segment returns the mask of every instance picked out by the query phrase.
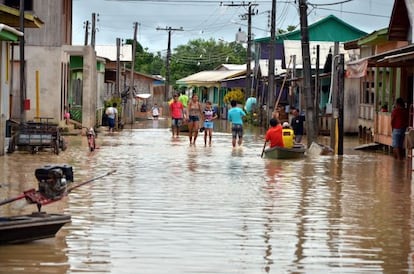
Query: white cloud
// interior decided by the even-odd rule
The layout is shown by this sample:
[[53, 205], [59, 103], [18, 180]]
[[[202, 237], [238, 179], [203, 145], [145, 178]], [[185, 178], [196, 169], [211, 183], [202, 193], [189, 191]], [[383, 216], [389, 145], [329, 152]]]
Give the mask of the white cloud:
[[[171, 42], [172, 49], [191, 40], [199, 38], [208, 39], [212, 38], [233, 41], [239, 28], [247, 32], [247, 20], [241, 20], [240, 15], [247, 13], [247, 7], [238, 7], [220, 6], [220, 1], [185, 1], [179, 0], [149, 1], [131, 0], [127, 1], [117, 0], [74, 0], [73, 19], [73, 44], [84, 44], [85, 30], [82, 26], [86, 20], [91, 21], [92, 13], [98, 14], [99, 22], [95, 23], [99, 30], [96, 34], [96, 44], [116, 44], [116, 38], [129, 39], [133, 37], [133, 23], [137, 21], [140, 25], [138, 29], [138, 41], [146, 48], [153, 52], [158, 51], [165, 51], [167, 47], [168, 31], [156, 31], [157, 26], [163, 28], [167, 27], [178, 28], [183, 27], [184, 31], [177, 31], [172, 33]], [[308, 19], [309, 24], [322, 17], [333, 14], [353, 26], [367, 32], [383, 28], [388, 26], [394, 0], [355, 0], [342, 5], [313, 7], [308, 7], [309, 14]], [[267, 0], [251, 2], [259, 5], [255, 6], [258, 11], [257, 15], [252, 16], [252, 32], [255, 38], [265, 37], [269, 36], [269, 28], [268, 24], [272, 1]], [[296, 6], [293, 1], [277, 1], [276, 27], [284, 29], [290, 25], [299, 26], [299, 18]], [[311, 4], [327, 3], [327, 0], [321, 1], [313, 0]]]

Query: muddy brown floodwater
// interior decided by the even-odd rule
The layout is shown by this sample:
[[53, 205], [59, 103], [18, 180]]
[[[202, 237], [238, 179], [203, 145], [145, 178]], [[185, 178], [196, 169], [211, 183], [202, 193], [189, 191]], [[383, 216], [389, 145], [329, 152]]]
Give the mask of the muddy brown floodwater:
[[[97, 142], [99, 148], [94, 153], [89, 153], [85, 137], [76, 136], [68, 137], [69, 148], [58, 156], [46, 151], [33, 155], [21, 151], [0, 157], [0, 200], [21, 194], [25, 190], [37, 186], [33, 170], [46, 164], [68, 164], [74, 167], [75, 182], [82, 182], [116, 168], [115, 173], [78, 188], [61, 201], [42, 207], [45, 212], [71, 214], [72, 222], [61, 229], [56, 237], [24, 244], [0, 246], [0, 273], [224, 273], [414, 273], [413, 261], [414, 257], [412, 183], [406, 161], [394, 161], [392, 157], [383, 153], [353, 150], [359, 140], [345, 137], [344, 156], [311, 156], [297, 160], [273, 160], [260, 158], [263, 142], [263, 132], [246, 127], [243, 147], [232, 149], [228, 124], [223, 121], [217, 122], [211, 147], [205, 147], [200, 136], [196, 146], [190, 146], [186, 135], [173, 140], [165, 120], [153, 121], [140, 121], [133, 129], [125, 128], [122, 132], [109, 135], [106, 130], [99, 134]], [[17, 201], [0, 207], [0, 216], [28, 213], [36, 210], [35, 206]]]

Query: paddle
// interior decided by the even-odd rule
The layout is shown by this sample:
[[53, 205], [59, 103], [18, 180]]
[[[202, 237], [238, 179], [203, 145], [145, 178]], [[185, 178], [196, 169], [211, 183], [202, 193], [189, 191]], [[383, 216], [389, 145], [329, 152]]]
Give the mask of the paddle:
[[261, 155], [261, 158], [263, 158], [264, 152], [266, 147], [267, 141], [265, 141], [263, 147]]
[[2, 201], [0, 201], [0, 206], [5, 204], [10, 203], [17, 200], [25, 198], [25, 194], [23, 194], [16, 197], [7, 199], [6, 199]]
[[112, 174], [116, 172], [116, 170], [111, 170], [113, 171], [107, 172], [108, 173], [102, 175], [88, 180], [71, 187], [67, 189], [66, 194], [68, 194], [72, 191], [77, 188], [79, 188], [79, 187], [94, 181], [101, 178]]

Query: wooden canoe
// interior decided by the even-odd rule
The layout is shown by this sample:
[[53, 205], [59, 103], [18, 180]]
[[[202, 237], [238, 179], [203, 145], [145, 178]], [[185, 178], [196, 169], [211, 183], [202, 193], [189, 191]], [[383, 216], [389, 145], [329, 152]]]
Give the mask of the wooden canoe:
[[34, 212], [33, 214], [8, 217], [0, 217], [0, 245], [21, 243], [48, 238], [53, 238], [64, 224], [71, 222], [71, 216], [63, 214], [49, 214], [42, 212]]
[[305, 156], [306, 148], [302, 145], [296, 145], [292, 148], [276, 147], [268, 148], [264, 150], [264, 154], [266, 158], [275, 159], [292, 159], [301, 158]]

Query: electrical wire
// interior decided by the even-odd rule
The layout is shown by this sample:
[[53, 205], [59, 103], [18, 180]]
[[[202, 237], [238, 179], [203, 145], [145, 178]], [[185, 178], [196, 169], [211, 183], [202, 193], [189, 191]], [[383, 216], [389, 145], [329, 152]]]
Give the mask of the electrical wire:
[[344, 1], [329, 3], [321, 4], [317, 4], [309, 3], [307, 4], [315, 7], [322, 6], [338, 5], [354, 1], [356, 0], [342, 0]]
[[[130, 22], [125, 22], [131, 17], [139, 17], [141, 24], [139, 35], [147, 33], [144, 37], [146, 43], [154, 43], [160, 40], [159, 35], [150, 35], [151, 31], [153, 32], [160, 20], [169, 20], [166, 14], [161, 13], [158, 17], [150, 13], [139, 13], [143, 6], [149, 9], [158, 8], [163, 2], [163, 10], [169, 10], [168, 5], [188, 4], [190, 6], [204, 6], [207, 8], [199, 8], [195, 7], [197, 13], [192, 12], [184, 16], [180, 13], [182, 9], [173, 15], [172, 20], [178, 24], [184, 27], [184, 31], [174, 33], [174, 39], [199, 39], [216, 37], [223, 33], [227, 38], [231, 28], [235, 27], [234, 34], [240, 28], [247, 28], [247, 22], [243, 22], [237, 15], [244, 11], [244, 7], [223, 9], [223, 6], [219, 7], [219, 3], [231, 3], [231, 1], [207, 0], [199, 0], [195, 1], [185, 0], [103, 0], [109, 2], [117, 2], [120, 7], [122, 2], [128, 3], [136, 3], [141, 9], [129, 8], [115, 11], [99, 12], [101, 18], [97, 25], [102, 35], [107, 30], [114, 37], [119, 35], [130, 36]], [[284, 24], [289, 23], [288, 26], [299, 26], [299, 16], [291, 13], [293, 12], [288, 9], [293, 7], [297, 11], [299, 7], [295, 4], [293, 0], [285, 1], [277, 1], [278, 6], [276, 20], [276, 27], [283, 28]], [[368, 12], [348, 11], [341, 9], [328, 8], [328, 6], [341, 5], [346, 3], [355, 2], [355, 0], [343, 0], [324, 4], [309, 3], [310, 10], [308, 15], [313, 16], [312, 12], [325, 10], [327, 11], [366, 16], [371, 16], [381, 18], [389, 18], [389, 16], [374, 14]], [[253, 23], [251, 26], [252, 34], [256, 36], [261, 32], [265, 35], [269, 34], [270, 23], [264, 18], [267, 12], [259, 12], [252, 17]], [[272, 3], [272, 0], [257, 0], [250, 2], [256, 4], [263, 4]], [[189, 20], [196, 15], [200, 20], [194, 24], [194, 19], [191, 26]], [[214, 9], [208, 8], [212, 4], [218, 4]], [[74, 2], [79, 2], [82, 0], [74, 0]], [[198, 13], [198, 10], [203, 11], [203, 13]], [[105, 36], [109, 37], [108, 32]], [[186, 23], [190, 28], [186, 27]]]

